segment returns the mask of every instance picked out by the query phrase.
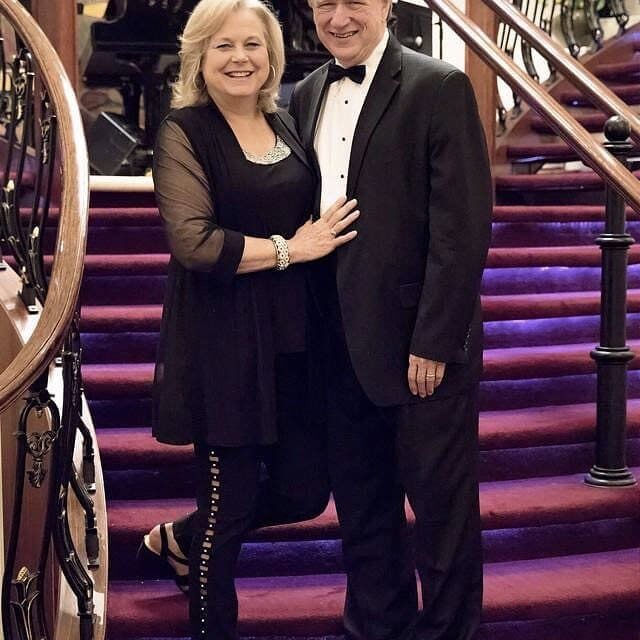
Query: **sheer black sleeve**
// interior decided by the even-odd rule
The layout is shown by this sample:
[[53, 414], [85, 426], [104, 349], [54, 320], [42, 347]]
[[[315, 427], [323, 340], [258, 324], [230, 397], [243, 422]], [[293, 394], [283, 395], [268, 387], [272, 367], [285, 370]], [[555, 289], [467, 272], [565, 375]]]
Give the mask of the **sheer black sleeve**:
[[211, 273], [220, 282], [229, 282], [235, 275], [244, 250], [244, 234], [217, 226], [208, 181], [187, 137], [181, 128], [175, 122], [165, 121], [158, 132], [154, 153], [153, 175], [156, 200], [164, 225], [172, 255], [187, 269]]

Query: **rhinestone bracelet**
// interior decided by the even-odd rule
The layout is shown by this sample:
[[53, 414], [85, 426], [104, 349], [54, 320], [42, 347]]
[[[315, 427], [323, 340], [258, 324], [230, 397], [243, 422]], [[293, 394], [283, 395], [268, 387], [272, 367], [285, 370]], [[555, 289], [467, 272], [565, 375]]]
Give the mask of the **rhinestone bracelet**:
[[276, 264], [275, 269], [279, 271], [285, 270], [290, 264], [289, 248], [287, 242], [281, 235], [272, 235], [270, 238], [274, 245], [276, 253]]

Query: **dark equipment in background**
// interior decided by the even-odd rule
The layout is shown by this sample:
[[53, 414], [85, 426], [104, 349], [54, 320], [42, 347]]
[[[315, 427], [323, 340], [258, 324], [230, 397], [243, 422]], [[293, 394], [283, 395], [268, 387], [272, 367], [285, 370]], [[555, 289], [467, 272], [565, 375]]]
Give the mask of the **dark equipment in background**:
[[[179, 44], [178, 37], [198, 0], [109, 0], [104, 19], [91, 24], [91, 50], [83, 64], [82, 72], [85, 85], [90, 88], [115, 87], [122, 96], [123, 115], [103, 113], [88, 133], [90, 163], [93, 171], [105, 174], [109, 172], [129, 174], [142, 173], [151, 165], [150, 151], [157, 129], [169, 109], [172, 83], [177, 73]], [[310, 8], [306, 0], [275, 0], [273, 4], [283, 27], [287, 64], [283, 80], [283, 97], [291, 93], [286, 87], [296, 82], [330, 57], [316, 36]], [[390, 25], [403, 44], [424, 53], [431, 54], [431, 11], [426, 7], [400, 1], [395, 5]], [[109, 149], [116, 155], [112, 163], [105, 156]], [[144, 123], [140, 129], [140, 114], [144, 113]]]

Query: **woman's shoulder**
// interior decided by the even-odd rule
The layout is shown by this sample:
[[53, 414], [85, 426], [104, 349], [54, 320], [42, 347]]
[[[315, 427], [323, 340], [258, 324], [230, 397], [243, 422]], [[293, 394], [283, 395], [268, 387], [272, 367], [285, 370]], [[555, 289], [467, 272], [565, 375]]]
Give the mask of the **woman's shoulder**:
[[204, 104], [200, 105], [195, 105], [171, 109], [165, 118], [165, 121], [170, 121], [178, 123], [176, 124], [197, 122], [210, 117], [209, 113], [210, 109], [208, 104]]

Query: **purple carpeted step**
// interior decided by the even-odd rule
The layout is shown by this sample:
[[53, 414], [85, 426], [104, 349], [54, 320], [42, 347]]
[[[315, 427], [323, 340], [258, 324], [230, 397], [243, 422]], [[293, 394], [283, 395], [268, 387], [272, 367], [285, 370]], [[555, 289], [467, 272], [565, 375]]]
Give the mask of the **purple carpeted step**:
[[[592, 189], [597, 190], [602, 188], [602, 179], [594, 171], [587, 170], [583, 171], [572, 171], [531, 174], [511, 174], [499, 175], [495, 177], [496, 186], [499, 191], [514, 190], [522, 191], [549, 190], [557, 191], [584, 190]], [[635, 172], [636, 177], [640, 177], [640, 172]]]
[[162, 314], [162, 305], [126, 305], [122, 306], [114, 305], [88, 305], [82, 308], [80, 326], [82, 333], [135, 332], [142, 332], [159, 331]]
[[[569, 345], [504, 349], [491, 349], [485, 351], [483, 380], [517, 380], [538, 377], [557, 377], [590, 373], [595, 372], [595, 365], [589, 354], [594, 345], [590, 344], [575, 344]], [[154, 367], [152, 363], [133, 363], [131, 364], [90, 364], [83, 366], [83, 379], [88, 399], [135, 398], [150, 395]], [[630, 370], [640, 369], [640, 353], [628, 365]], [[629, 347], [638, 351], [640, 347], [640, 341], [629, 341]]]
[[[597, 314], [600, 308], [600, 291], [585, 291], [583, 292], [535, 294], [483, 296], [482, 301], [484, 321], [527, 319], [532, 318], [556, 318]], [[640, 312], [640, 290], [629, 289], [627, 303], [628, 312]]]
[[[502, 206], [532, 205], [549, 206], [561, 201], [566, 205], [600, 205], [604, 203], [604, 185], [599, 176], [589, 169], [584, 171], [565, 171], [531, 174], [513, 174], [496, 176], [496, 203]], [[636, 176], [640, 175], [635, 171]]]
[[[489, 296], [518, 294], [531, 294], [588, 291], [600, 291], [600, 268], [596, 266], [576, 266], [570, 267], [541, 264], [540, 266], [511, 267], [503, 266], [486, 269], [483, 279], [482, 293]], [[158, 305], [162, 303], [166, 280], [164, 275], [144, 275], [123, 277], [118, 275], [92, 277], [88, 275], [83, 282], [81, 293], [81, 299], [84, 306], [103, 305]], [[515, 262], [527, 260], [544, 262], [568, 262], [572, 259], [570, 254], [558, 255], [549, 252], [548, 258], [533, 255], [522, 257], [523, 254], [504, 255], [491, 259], [504, 265]], [[640, 289], [640, 264], [630, 264], [628, 271], [628, 284], [630, 288]], [[597, 254], [584, 256], [576, 255], [576, 262], [590, 262], [597, 263]]]
[[[510, 205], [494, 206], [492, 218], [494, 222], [574, 222], [603, 221], [605, 216], [605, 207], [596, 205]], [[627, 206], [626, 213], [627, 220], [640, 220], [640, 214]]]
[[159, 332], [149, 332], [137, 331], [135, 332], [101, 333], [82, 333], [83, 357], [83, 364], [112, 363], [116, 362], [125, 363], [142, 363], [156, 360]]
[[[516, 319], [505, 321], [485, 321], [484, 326], [484, 349], [544, 346], [578, 343], [598, 343], [601, 321], [599, 315], [583, 316], [521, 320]], [[640, 339], [640, 313], [628, 313], [627, 318], [627, 339]]]
[[[579, 375], [595, 371], [595, 364], [589, 354], [594, 345], [590, 344], [575, 344], [503, 349], [493, 349], [485, 350], [483, 380], [489, 381], [500, 380], [514, 380], [571, 375]], [[640, 368], [640, 352], [634, 359], [630, 361], [628, 367], [630, 371]], [[640, 341], [629, 341], [629, 347], [637, 352], [640, 347]]]
[[[530, 368], [522, 349], [513, 349], [517, 364], [512, 363], [508, 355], [497, 354], [490, 366], [490, 374], [480, 384], [480, 406], [482, 410], [501, 410], [591, 402], [595, 400], [595, 373], [586, 373], [595, 367], [588, 354], [593, 345], [586, 345], [583, 352], [568, 350], [565, 356], [561, 353], [566, 347], [549, 348], [535, 358], [537, 366], [550, 365], [550, 370], [535, 371]], [[95, 423], [98, 427], [129, 426], [141, 426], [150, 424], [150, 397], [153, 368], [151, 364], [133, 364], [129, 365], [87, 365], [83, 367], [85, 387]], [[640, 397], [640, 371], [636, 370], [640, 358], [636, 356], [628, 375], [628, 392], [630, 398]], [[533, 374], [542, 377], [532, 378]]]
[[[636, 615], [640, 588], [640, 575], [637, 570], [638, 550], [632, 549], [593, 554], [573, 555], [546, 559], [486, 564], [485, 571], [484, 624], [518, 622], [518, 628], [531, 624], [546, 624], [548, 632], [544, 640], [565, 640], [567, 627], [563, 622], [560, 626], [562, 635], [555, 635], [551, 621], [571, 616], [610, 616], [614, 620]], [[341, 633], [340, 619], [344, 600], [344, 578], [342, 574], [326, 574], [318, 576], [247, 578], [237, 580], [240, 603], [240, 630], [242, 634], [264, 636], [315, 636]], [[147, 637], [180, 637], [188, 634], [186, 600], [171, 583], [156, 580], [144, 583], [113, 581], [111, 585], [107, 627], [110, 640], [123, 640], [139, 637], [142, 629]]]
[[[573, 317], [485, 322], [484, 344], [486, 349], [555, 345], [592, 342], [595, 346], [599, 338], [600, 320], [599, 316], [579, 316]], [[83, 364], [114, 363], [143, 363], [155, 360], [159, 335], [158, 331], [122, 331], [111, 333], [83, 332]], [[628, 318], [628, 339], [640, 339], [640, 314], [630, 314]]]
[[[596, 377], [594, 373], [590, 375], [570, 375], [553, 378], [537, 378], [513, 380], [487, 381], [481, 382], [479, 403], [481, 411], [521, 409], [535, 406], [544, 407], [556, 405], [573, 404], [596, 401]], [[630, 371], [628, 375], [627, 384], [628, 393], [630, 398], [640, 398], [640, 371]]]
[[[509, 247], [554, 247], [584, 245], [593, 246], [597, 236], [604, 232], [604, 220], [595, 222], [588, 221], [538, 222], [494, 222], [492, 232], [492, 247], [496, 248]], [[640, 240], [640, 221], [634, 220], [628, 222], [626, 230], [636, 241]]]
[[[533, 406], [547, 407], [553, 405], [575, 404], [595, 401], [596, 383], [595, 373], [586, 375], [569, 375], [561, 377], [513, 380], [485, 381], [480, 384], [480, 406], [483, 411], [521, 409]], [[94, 423], [99, 427], [141, 427], [151, 424], [151, 403], [149, 395], [144, 393], [136, 397], [114, 395], [108, 399], [88, 399]], [[630, 371], [628, 377], [628, 392], [630, 398], [640, 398], [640, 371]]]
[[[481, 483], [481, 508], [486, 552], [495, 560], [524, 559], [561, 555], [575, 543], [580, 544], [575, 553], [611, 550], [634, 544], [634, 537], [640, 530], [637, 508], [640, 498], [640, 489], [631, 487], [608, 492], [583, 485], [582, 475], [501, 482]], [[310, 521], [259, 530], [250, 535], [241, 569], [242, 576], [259, 576], [288, 575], [320, 574], [342, 569], [339, 557], [327, 557], [339, 554], [339, 546], [328, 543], [340, 539], [334, 504], [330, 502], [324, 514]], [[173, 520], [193, 509], [193, 501], [188, 499], [177, 500], [109, 501], [110, 524], [111, 572], [120, 577], [132, 578], [136, 576], [135, 550], [144, 534], [157, 522]], [[588, 528], [589, 522], [602, 533], [602, 538], [587, 537], [578, 541]], [[306, 553], [298, 557], [298, 565], [293, 560], [296, 547]], [[408, 522], [413, 523], [412, 512], [407, 504]], [[551, 536], [545, 527], [551, 527], [557, 535]]]
[[[625, 640], [636, 639], [640, 625], [640, 614], [628, 616], [609, 616], [604, 613], [585, 616], [572, 616], [548, 620], [517, 621], [500, 623], [483, 623], [475, 640], [541, 640], [563, 640], [569, 637], [579, 640]], [[240, 640], [344, 640], [344, 636], [323, 636], [268, 635], [254, 636], [243, 635]], [[187, 638], [150, 638], [146, 636], [130, 640], [190, 640]]]
[[104, 400], [92, 400], [88, 398], [89, 406], [94, 424], [100, 427], [142, 427], [151, 424], [151, 401], [150, 397], [142, 397], [140, 398], [127, 398]]
[[[512, 248], [508, 250], [501, 248], [490, 248], [488, 256], [487, 267], [553, 266], [553, 265], [591, 266], [600, 264], [600, 248], [594, 246], [574, 246], [532, 247]], [[100, 277], [156, 276], [166, 274], [169, 254], [157, 253], [159, 254], [88, 255], [85, 259], [85, 280]], [[640, 246], [633, 245], [629, 249], [629, 260], [631, 264], [640, 263]]]
[[[570, 444], [589, 443], [594, 440], [595, 432], [596, 406], [591, 403], [561, 406], [533, 407], [525, 409], [481, 412], [479, 421], [480, 451], [551, 446]], [[132, 469], [179, 467], [189, 462], [192, 455], [191, 445], [178, 446], [159, 443], [151, 435], [148, 427], [128, 428], [99, 428], [97, 435], [104, 471]], [[640, 399], [632, 399], [628, 401], [627, 414], [628, 435], [640, 437]]]
[[107, 277], [84, 277], [79, 300], [83, 306], [100, 305], [159, 305], [163, 303], [166, 280], [165, 274], [156, 276], [148, 275], [128, 276], [124, 278], [118, 275]]
[[[506, 148], [506, 153], [507, 159], [513, 163], [522, 164], [547, 162], [562, 163], [580, 160], [580, 158], [575, 150], [564, 142], [533, 141], [508, 144]], [[543, 122], [536, 121], [534, 131], [540, 131], [546, 139], [552, 131], [551, 128]], [[595, 119], [591, 127], [594, 132], [600, 131], [599, 127], [600, 121]], [[636, 155], [640, 148], [634, 144], [632, 150], [632, 154]]]
[[[627, 518], [614, 518], [598, 521], [505, 529], [486, 530], [482, 533], [484, 562], [500, 562], [565, 555], [611, 551], [633, 547], [640, 538], [640, 522], [637, 517]], [[236, 577], [259, 577], [285, 575], [305, 575], [343, 572], [340, 539], [326, 539], [277, 542], [244, 542], [236, 569]], [[138, 572], [132, 549], [124, 549], [110, 555], [109, 572], [113, 580], [137, 579], [142, 580], [172, 578], [168, 571], [160, 569], [152, 573]], [[263, 573], [255, 575], [256, 568]], [[268, 565], [263, 561], [269, 559]]]
[[109, 252], [113, 255], [118, 254], [148, 253], [153, 254], [160, 252], [168, 252], [168, 247], [164, 230], [159, 226], [154, 227], [148, 226], [115, 228], [110, 226], [100, 227], [91, 225], [87, 240], [87, 256]]
[[156, 203], [152, 185], [150, 184], [141, 189], [117, 191], [91, 189], [90, 200], [90, 205], [91, 209], [120, 209], [124, 210], [139, 209], [156, 209]]
[[[614, 83], [609, 84], [608, 87], [611, 91], [629, 105], [633, 105], [640, 104], [640, 85], [637, 81], [640, 77], [640, 66], [634, 75], [639, 77], [634, 78], [635, 82], [622, 84]], [[559, 96], [559, 100], [563, 103], [570, 106], [594, 106], [588, 97], [575, 90], [568, 90], [562, 92]]]
[[[596, 409], [594, 404], [576, 404], [578, 405], [539, 407], [518, 410], [483, 412], [480, 416], [480, 473], [482, 480], [499, 480], [576, 473], [590, 467], [594, 456], [595, 421]], [[179, 447], [160, 444], [153, 439], [148, 428], [121, 428], [99, 429], [98, 438], [109, 497], [116, 499], [136, 497], [144, 498], [161, 493], [174, 497], [189, 496], [193, 490], [192, 483], [184, 480], [191, 475], [184, 470], [192, 463], [192, 450], [190, 446]], [[640, 464], [640, 399], [631, 399], [628, 404], [627, 430], [629, 437], [628, 464]]]
[[[600, 290], [601, 276], [601, 269], [597, 267], [571, 267], [561, 266], [551, 267], [542, 266], [526, 268], [502, 268], [485, 270], [482, 283], [482, 296], [501, 296], [523, 294], [548, 294], [565, 292], [572, 295], [574, 292], [589, 291], [595, 292]], [[640, 289], [640, 265], [630, 265], [628, 269], [628, 286], [633, 289]]]
[[[559, 293], [527, 295], [483, 296], [483, 309], [485, 321], [510, 320], [533, 318], [552, 318], [585, 315], [595, 315], [599, 312], [600, 296], [599, 290], [587, 292]], [[162, 305], [115, 305], [93, 306], [88, 305], [81, 310], [81, 329], [83, 333], [132, 332], [154, 332], [159, 330], [162, 311]], [[629, 313], [640, 313], [640, 290], [630, 289], [627, 296]]]
[[[479, 454], [479, 479], [484, 482], [515, 480], [527, 478], [547, 477], [558, 474], [570, 475], [583, 472], [592, 466], [595, 458], [595, 446], [593, 442], [574, 444], [566, 444], [555, 446], [539, 446], [483, 451]], [[190, 498], [195, 492], [193, 466], [189, 463], [179, 466], [169, 466], [162, 468], [150, 468], [104, 471], [106, 497], [111, 500], [136, 499], [146, 499], [151, 495], [162, 495], [167, 498], [178, 499]], [[630, 437], [627, 441], [627, 463], [635, 466], [640, 464], [640, 437]]]
[[[602, 133], [608, 116], [600, 112], [570, 113], [587, 131], [593, 133]], [[547, 134], [556, 135], [556, 131], [552, 128], [546, 120], [536, 114], [531, 117], [530, 125], [532, 131], [541, 134]]]
[[[488, 269], [505, 268], [516, 268], [521, 267], [526, 268], [540, 266], [548, 267], [553, 266], [583, 267], [588, 266], [600, 266], [602, 261], [601, 248], [595, 246], [569, 246], [505, 248], [491, 248], [487, 260]], [[628, 252], [628, 265], [640, 264], [640, 245], [632, 245]]]
[[592, 71], [599, 79], [614, 82], [636, 83], [640, 75], [640, 54], [635, 53], [630, 59], [598, 64]]

